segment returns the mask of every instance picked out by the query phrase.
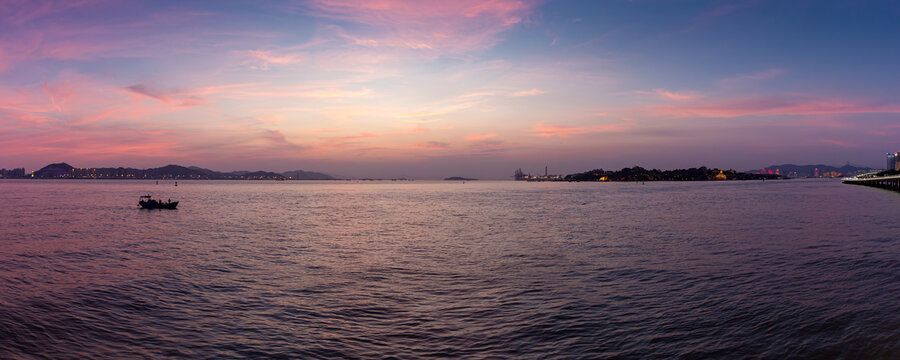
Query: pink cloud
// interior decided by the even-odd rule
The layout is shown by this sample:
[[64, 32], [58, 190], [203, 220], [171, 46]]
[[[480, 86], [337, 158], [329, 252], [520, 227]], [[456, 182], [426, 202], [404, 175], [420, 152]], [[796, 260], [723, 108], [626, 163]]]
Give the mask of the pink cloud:
[[347, 136], [339, 137], [334, 137], [325, 139], [326, 142], [337, 143], [342, 143], [361, 140], [367, 139], [374, 138], [378, 137], [378, 135], [371, 133], [367, 133], [360, 135]]
[[466, 136], [464, 139], [468, 141], [484, 140], [485, 139], [496, 137], [498, 135], [495, 133], [488, 133], [484, 134], [475, 134]]
[[859, 145], [857, 144], [851, 143], [844, 141], [832, 139], [823, 139], [819, 141], [822, 143], [833, 145], [840, 147], [851, 148], [859, 147]]
[[255, 130], [259, 135], [259, 137], [267, 142], [269, 146], [264, 146], [268, 148], [278, 148], [286, 150], [303, 151], [307, 149], [307, 147], [296, 144], [288, 140], [286, 136], [279, 130], [271, 129], [257, 129]]
[[[90, 80], [79, 76], [64, 76], [63, 78], [52, 82], [44, 81], [38, 86], [25, 86], [5, 87], [0, 84], [0, 111], [37, 114], [49, 117], [58, 117], [71, 114], [96, 103], [96, 99], [91, 96], [99, 89], [92, 88], [98, 84], [90, 83]], [[103, 88], [98, 91], [103, 92]]]
[[327, 89], [304, 91], [293, 94], [300, 97], [318, 98], [320, 99], [331, 98], [360, 98], [371, 94], [371, 90], [365, 88], [360, 90]]
[[265, 70], [269, 70], [274, 65], [292, 65], [304, 62], [304, 58], [301, 54], [293, 53], [277, 53], [276, 51], [250, 50], [245, 53], [251, 58], [244, 63], [247, 64], [251, 64], [251, 68]]
[[398, 133], [403, 134], [418, 134], [423, 133], [428, 131], [430, 130], [426, 127], [422, 126], [417, 126], [413, 128], [408, 130], [401, 131]]
[[836, 114], [871, 113], [900, 113], [900, 106], [889, 104], [879, 104], [874, 102], [858, 101], [851, 101], [840, 99], [788, 96], [782, 97], [762, 97], [707, 101], [703, 103], [687, 105], [667, 105], [651, 107], [649, 112], [653, 116], [683, 118], [731, 118], [752, 115], [813, 115]]
[[253, 83], [239, 83], [223, 85], [219, 85], [200, 87], [182, 92], [183, 94], [193, 96], [202, 96], [233, 93], [240, 92], [249, 89], [256, 89], [268, 85], [268, 83], [262, 82], [257, 82]]
[[[134, 166], [144, 159], [157, 159], [168, 162], [216, 158], [245, 159], [272, 157], [295, 158], [302, 153], [308, 153], [308, 147], [294, 143], [278, 129], [265, 129], [263, 121], [251, 119], [243, 126], [241, 120], [231, 119], [227, 122], [220, 113], [188, 107], [197, 97], [181, 91], [162, 91], [146, 85], [135, 85], [127, 89], [82, 75], [65, 73], [58, 80], [48, 81], [37, 85], [11, 87], [0, 84], [0, 125], [9, 131], [0, 132], [0, 152], [29, 162], [58, 161], [62, 155], [66, 161], [79, 162], [115, 161]], [[210, 94], [242, 88], [237, 84], [218, 87], [199, 88], [196, 92]], [[216, 132], [205, 131], [212, 128], [214, 123]], [[202, 116], [198, 117], [196, 111], [204, 111]], [[339, 147], [346, 143], [333, 143]]]
[[488, 154], [500, 152], [504, 151], [508, 148], [507, 144], [502, 141], [496, 140], [479, 140], [481, 141], [476, 141], [469, 144], [468, 150], [476, 154]]
[[0, 19], [7, 23], [14, 24], [21, 24], [50, 15], [61, 13], [79, 7], [94, 5], [106, 2], [105, 0], [82, 0], [78, 1], [58, 0], [35, 1], [23, 0], [5, 0], [0, 3]]
[[667, 91], [663, 89], [655, 89], [652, 91], [633, 91], [633, 93], [641, 95], [650, 95], [658, 97], [669, 100], [680, 101], [688, 101], [698, 99], [704, 97], [703, 95], [693, 93], [675, 92]]
[[420, 143], [413, 145], [413, 148], [418, 149], [433, 150], [437, 150], [450, 148], [450, 144], [444, 142], [432, 141], [427, 141], [429, 142]]
[[528, 96], [533, 96], [545, 94], [547, 93], [547, 91], [536, 88], [532, 88], [534, 89], [520, 91], [512, 93], [511, 96], [519, 97]]
[[[17, 128], [26, 128], [45, 123], [50, 119], [46, 116], [32, 113], [26, 113], [6, 112], [0, 111], [0, 121], [10, 124], [18, 124]], [[7, 127], [5, 129], [9, 130], [11, 128]]]
[[774, 68], [749, 74], [741, 75], [725, 78], [720, 80], [720, 84], [725, 87], [733, 87], [742, 84], [763, 81], [779, 77], [786, 73], [786, 70], [779, 68]]
[[4, 49], [4, 45], [2, 41], [0, 41], [0, 74], [1, 74], [7, 70], [10, 66], [12, 62], [12, 60], [8, 55], [7, 57], [6, 52]]
[[476, 98], [487, 97], [495, 95], [495, 93], [493, 92], [473, 92], [475, 93], [470, 93], [458, 96], [462, 99], [472, 98]]
[[[218, 58], [224, 58], [230, 48], [243, 44], [258, 43], [259, 38], [269, 34], [218, 29], [215, 25], [222, 22], [218, 14], [212, 13], [181, 11], [133, 11], [141, 5], [134, 3], [101, 0], [97, 1], [21, 1], [0, 1], [0, 24], [7, 25], [0, 34], [0, 72], [10, 69], [20, 64], [28, 64], [34, 60], [75, 61], [87, 61], [105, 58], [155, 58], [202, 51], [218, 51]], [[88, 13], [102, 7], [106, 9], [113, 8], [123, 10], [123, 16], [100, 19], [87, 16], [69, 16], [65, 13], [78, 6], [77, 11]], [[223, 40], [223, 35], [227, 35], [228, 40]]]
[[205, 105], [210, 102], [206, 99], [191, 95], [187, 95], [177, 92], [165, 92], [143, 84], [129, 86], [124, 88], [126, 91], [158, 100], [168, 105], [176, 107], [190, 107], [194, 106]]
[[532, 1], [520, 0], [461, 0], [453, 1], [433, 0], [411, 1], [389, 0], [368, 1], [364, 0], [315, 0], [306, 5], [307, 12], [315, 16], [369, 25], [370, 29], [366, 32], [366, 36], [342, 34], [357, 45], [378, 47], [382, 46], [397, 47], [424, 50], [428, 49], [453, 52], [464, 52], [492, 47], [499, 39], [499, 34], [519, 23], [532, 11], [536, 4]]
[[655, 89], [654, 92], [660, 96], [670, 100], [683, 101], [694, 100], [702, 97], [702, 95], [682, 93], [672, 92], [666, 91], [662, 89]]
[[534, 126], [531, 130], [534, 136], [547, 137], [554, 137], [567, 138], [580, 135], [595, 133], [620, 132], [627, 130], [634, 126], [635, 122], [630, 119], [624, 119], [622, 122], [618, 123], [589, 127], [582, 127], [562, 126], [538, 124]]
[[[242, 83], [214, 86], [199, 87], [195, 89], [178, 91], [177, 94], [181, 96], [197, 96], [204, 95], [235, 99], [266, 98], [299, 98], [332, 99], [363, 98], [371, 96], [372, 92], [369, 88], [349, 89], [325, 85], [318, 87], [314, 85], [304, 86], [275, 86], [262, 82], [255, 83]], [[160, 94], [155, 90], [139, 89], [129, 89], [150, 97]], [[303, 111], [307, 109], [302, 107], [284, 107], [284, 109], [296, 111]]]
[[395, 116], [402, 118], [411, 118], [426, 117], [442, 115], [475, 107], [482, 103], [479, 101], [467, 101], [469, 102], [443, 104], [430, 109], [418, 112], [398, 114]]

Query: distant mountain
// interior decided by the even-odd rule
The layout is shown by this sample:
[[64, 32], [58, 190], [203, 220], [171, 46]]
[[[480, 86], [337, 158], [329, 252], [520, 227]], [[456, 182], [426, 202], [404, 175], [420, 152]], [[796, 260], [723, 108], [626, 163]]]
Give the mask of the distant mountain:
[[208, 177], [213, 178], [242, 179], [255, 179], [259, 178], [274, 179], [284, 178], [294, 180], [335, 180], [335, 178], [329, 175], [321, 173], [301, 170], [288, 171], [283, 173], [279, 173], [262, 171], [246, 171], [246, 170], [227, 172], [219, 172], [194, 166], [189, 167], [195, 170], [204, 172]]
[[298, 170], [288, 171], [281, 174], [282, 175], [289, 179], [296, 180], [335, 180], [337, 179], [327, 174], [321, 173], [308, 171]]
[[189, 166], [188, 168], [199, 172], [211, 178], [218, 178], [223, 176], [224, 174], [220, 172], [195, 166]]
[[162, 167], [146, 169], [145, 171], [148, 178], [173, 178], [200, 179], [207, 178], [207, 175], [200, 171], [177, 165], [167, 165]]
[[276, 173], [272, 172], [260, 171], [256, 171], [254, 172], [247, 172], [241, 175], [245, 179], [249, 179], [253, 180], [258, 179], [284, 179], [285, 177], [281, 174]]
[[53, 163], [55, 164], [50, 164], [38, 170], [33, 173], [33, 177], [40, 178], [59, 178], [70, 177], [73, 172], [75, 168], [70, 165], [66, 163]]
[[781, 165], [772, 165], [763, 169], [758, 169], [746, 171], [752, 173], [761, 173], [764, 169], [767, 173], [771, 170], [773, 174], [778, 173], [783, 176], [804, 178], [807, 177], [833, 177], [846, 176], [875, 171], [878, 170], [867, 167], [859, 167], [848, 164], [840, 167], [836, 167], [822, 164], [808, 165], [783, 164]]
[[448, 181], [474, 181], [479, 179], [472, 178], [468, 178], [456, 176], [452, 177], [448, 177], [443, 179], [443, 180]]
[[282, 174], [266, 171], [245, 171], [221, 172], [194, 166], [186, 167], [172, 164], [157, 168], [140, 169], [117, 167], [119, 168], [77, 168], [65, 163], [57, 163], [48, 165], [41, 169], [32, 173], [32, 177], [39, 178], [66, 178], [89, 179], [210, 179], [237, 180], [282, 180], [287, 179], [310, 180], [334, 180], [335, 178], [325, 174], [300, 170], [292, 171]]

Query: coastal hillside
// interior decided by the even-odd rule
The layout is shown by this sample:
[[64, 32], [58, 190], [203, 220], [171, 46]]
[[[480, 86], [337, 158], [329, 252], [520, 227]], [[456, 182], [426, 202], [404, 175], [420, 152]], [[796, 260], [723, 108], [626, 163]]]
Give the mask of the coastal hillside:
[[63, 162], [50, 164], [30, 174], [25, 175], [22, 177], [47, 179], [60, 178], [95, 179], [192, 179], [215, 180], [334, 180], [335, 178], [326, 174], [308, 171], [298, 170], [281, 173], [266, 171], [245, 171], [221, 172], [194, 166], [186, 167], [174, 164], [156, 168], [140, 169], [119, 167], [115, 168], [77, 168]]

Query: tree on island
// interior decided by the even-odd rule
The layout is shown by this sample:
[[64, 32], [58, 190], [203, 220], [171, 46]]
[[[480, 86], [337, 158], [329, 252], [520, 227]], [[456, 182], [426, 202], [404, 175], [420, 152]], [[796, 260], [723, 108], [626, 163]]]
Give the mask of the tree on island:
[[567, 175], [563, 180], [570, 181], [684, 181], [736, 180], [748, 180], [781, 179], [785, 177], [778, 175], [756, 174], [745, 173], [731, 170], [710, 169], [704, 166], [697, 168], [669, 170], [664, 171], [656, 169], [648, 170], [638, 166], [630, 168], [624, 168], [618, 171], [607, 171], [602, 169], [598, 169], [576, 174]]

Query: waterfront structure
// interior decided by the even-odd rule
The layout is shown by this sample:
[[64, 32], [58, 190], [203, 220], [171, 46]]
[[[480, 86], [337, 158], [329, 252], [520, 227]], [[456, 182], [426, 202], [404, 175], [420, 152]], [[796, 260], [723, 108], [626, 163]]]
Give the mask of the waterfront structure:
[[885, 170], [900, 170], [900, 162], [898, 162], [898, 157], [900, 157], [900, 152], [896, 152], [894, 153], [887, 153], [886, 160], [886, 165]]
[[25, 176], [25, 170], [24, 168], [20, 168], [8, 169], [2, 168], [4, 169], [0, 169], [0, 178], [24, 178]]
[[521, 168], [520, 168], [516, 170], [514, 174], [514, 179], [518, 181], [522, 181], [527, 180], [527, 176], [524, 173]]
[[540, 182], [545, 181], [564, 181], [564, 176], [560, 175], [548, 174], [548, 167], [545, 167], [545, 173], [543, 176], [537, 175], [525, 174], [520, 167], [515, 171], [514, 176], [515, 180], [520, 181], [536, 181]]
[[900, 191], [900, 175], [880, 176], [875, 176], [879, 173], [869, 173], [871, 174], [858, 175], [853, 177], [843, 178], [842, 182], [846, 184], [851, 184], [875, 187], [896, 191]]

